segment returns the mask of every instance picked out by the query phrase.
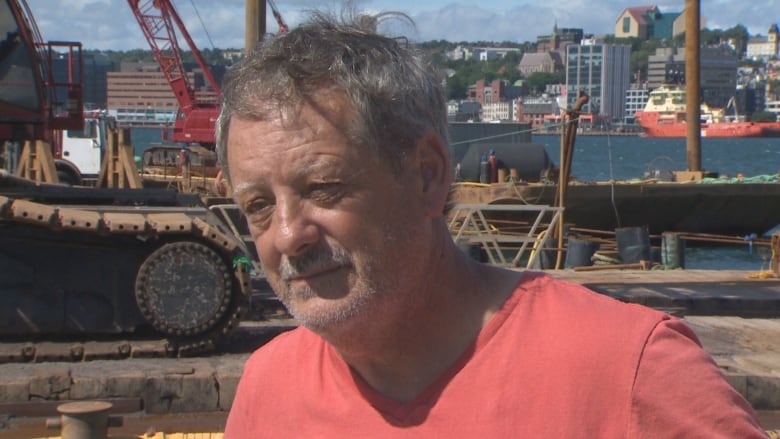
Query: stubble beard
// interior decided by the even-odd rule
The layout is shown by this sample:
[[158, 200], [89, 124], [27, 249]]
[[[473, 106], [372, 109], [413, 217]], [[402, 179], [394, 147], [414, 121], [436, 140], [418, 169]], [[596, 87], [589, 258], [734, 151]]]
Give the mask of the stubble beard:
[[[279, 278], [274, 281], [269, 280], [278, 297], [298, 323], [315, 332], [330, 332], [361, 316], [366, 316], [368, 306], [376, 300], [381, 289], [371, 281], [377, 261], [372, 257], [364, 258], [358, 267], [351, 254], [339, 246], [326, 245], [310, 250], [301, 256], [283, 257], [279, 267]], [[318, 293], [309, 283], [297, 283], [293, 286], [291, 280], [297, 276], [304, 275], [321, 269], [336, 266], [347, 273], [343, 280], [326, 285]]]

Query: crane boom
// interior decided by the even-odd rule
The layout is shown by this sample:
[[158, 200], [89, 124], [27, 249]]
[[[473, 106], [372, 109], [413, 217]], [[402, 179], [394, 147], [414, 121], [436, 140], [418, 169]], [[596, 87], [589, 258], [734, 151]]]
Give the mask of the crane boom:
[[272, 14], [274, 17], [279, 29], [278, 31], [280, 34], [285, 33], [289, 31], [289, 27], [283, 19], [276, 6], [273, 0], [267, 0], [268, 4], [272, 10]]
[[194, 86], [188, 78], [182, 61], [181, 50], [177, 39], [176, 27], [188, 45], [212, 90], [218, 95], [220, 91], [219, 86], [207, 64], [206, 64], [175, 9], [169, 0], [128, 0], [129, 5], [135, 16], [149, 44], [159, 66], [170, 86], [179, 104], [179, 109], [173, 127], [172, 133], [166, 133], [165, 138], [174, 142], [189, 143], [197, 143], [211, 147], [215, 144], [214, 125], [219, 113], [219, 105], [216, 99], [197, 95]]

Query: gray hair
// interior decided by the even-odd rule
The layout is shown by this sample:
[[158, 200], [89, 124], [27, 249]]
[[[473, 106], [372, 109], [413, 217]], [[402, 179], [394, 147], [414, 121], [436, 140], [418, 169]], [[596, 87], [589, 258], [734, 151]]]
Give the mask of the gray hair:
[[420, 51], [405, 39], [388, 37], [377, 33], [376, 26], [381, 19], [393, 16], [410, 19], [403, 14], [387, 13], [371, 16], [362, 15], [338, 18], [315, 11], [309, 21], [285, 33], [265, 40], [243, 59], [230, 68], [223, 81], [223, 103], [217, 126], [217, 150], [223, 173], [230, 183], [227, 156], [228, 129], [233, 116], [262, 120], [275, 115], [294, 118], [300, 105], [313, 105], [316, 97], [330, 91], [344, 93], [352, 107], [355, 117], [346, 133], [352, 144], [370, 147], [397, 172], [405, 154], [425, 132], [432, 130], [448, 145], [446, 102], [441, 77]]

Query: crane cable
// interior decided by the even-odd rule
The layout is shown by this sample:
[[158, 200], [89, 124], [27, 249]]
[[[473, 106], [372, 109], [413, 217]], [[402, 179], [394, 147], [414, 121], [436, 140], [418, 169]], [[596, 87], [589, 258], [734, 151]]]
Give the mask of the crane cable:
[[[206, 36], [212, 49], [215, 50], [216, 48], [203, 20], [196, 5], [195, 6], [194, 0], [190, 0], [190, 4], [191, 3], [196, 15], [202, 26], [204, 30]], [[171, 0], [172, 2], [175, 0]]]

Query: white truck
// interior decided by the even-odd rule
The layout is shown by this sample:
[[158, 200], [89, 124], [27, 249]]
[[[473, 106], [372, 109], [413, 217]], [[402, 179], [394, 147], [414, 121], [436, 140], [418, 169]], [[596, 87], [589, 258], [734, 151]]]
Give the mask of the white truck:
[[104, 115], [85, 116], [83, 130], [63, 130], [59, 132], [59, 145], [55, 147], [55, 165], [60, 183], [71, 185], [85, 185], [94, 184], [99, 174], [107, 143], [107, 134], [109, 127], [115, 123], [114, 119]]

